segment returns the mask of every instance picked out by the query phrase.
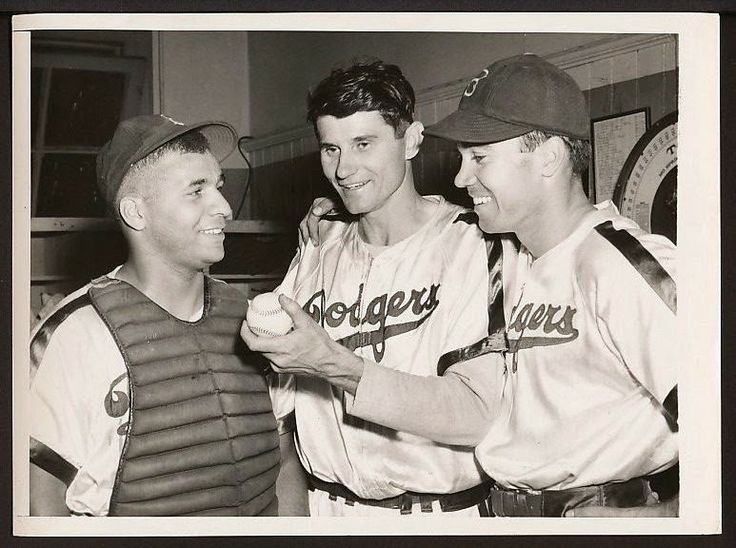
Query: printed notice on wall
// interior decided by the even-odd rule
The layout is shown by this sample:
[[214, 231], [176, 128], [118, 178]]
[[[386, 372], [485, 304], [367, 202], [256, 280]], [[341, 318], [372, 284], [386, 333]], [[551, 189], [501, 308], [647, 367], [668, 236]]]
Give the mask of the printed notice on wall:
[[603, 201], [612, 199], [619, 175], [629, 154], [639, 139], [647, 129], [647, 110], [643, 110], [622, 114], [593, 121], [593, 146], [595, 197], [595, 201], [599, 203]]

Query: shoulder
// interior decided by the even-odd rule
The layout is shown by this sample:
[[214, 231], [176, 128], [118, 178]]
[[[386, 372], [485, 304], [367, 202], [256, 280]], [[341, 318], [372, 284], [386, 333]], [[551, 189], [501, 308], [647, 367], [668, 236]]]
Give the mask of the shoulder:
[[88, 293], [91, 284], [87, 284], [81, 288], [69, 294], [60, 301], [47, 316], [42, 319], [34, 328], [31, 334], [32, 340], [38, 336], [40, 332], [53, 332], [62, 324], [66, 324], [73, 323], [81, 317], [86, 316], [84, 309], [92, 310], [91, 302]]
[[619, 215], [595, 225], [580, 246], [575, 261], [575, 268], [581, 285], [595, 285], [597, 289], [608, 286], [620, 288], [628, 293], [638, 287], [652, 289], [669, 308], [674, 310], [676, 306], [675, 260], [676, 248], [667, 238], [644, 231], [635, 222]]
[[103, 321], [92, 305], [87, 292], [89, 285], [65, 297], [52, 312], [37, 325], [32, 334], [30, 344], [30, 362], [32, 375], [44, 360], [50, 356], [58, 355], [68, 356], [72, 354], [77, 354], [81, 355], [90, 351], [112, 337]]
[[484, 245], [484, 234], [478, 225], [478, 219], [477, 215], [474, 211], [446, 201], [443, 198], [439, 205], [440, 210], [436, 225], [440, 237], [448, 240], [451, 244], [453, 240], [460, 241], [465, 241], [472, 244], [480, 244]]

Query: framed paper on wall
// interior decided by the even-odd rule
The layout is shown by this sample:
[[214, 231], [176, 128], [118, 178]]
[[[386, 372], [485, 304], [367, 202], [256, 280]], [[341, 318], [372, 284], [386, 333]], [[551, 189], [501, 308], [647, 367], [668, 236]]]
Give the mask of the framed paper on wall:
[[634, 146], [650, 125], [650, 108], [639, 109], [595, 119], [591, 121], [591, 133], [592, 163], [593, 169], [590, 201], [597, 203], [612, 199], [620, 171]]

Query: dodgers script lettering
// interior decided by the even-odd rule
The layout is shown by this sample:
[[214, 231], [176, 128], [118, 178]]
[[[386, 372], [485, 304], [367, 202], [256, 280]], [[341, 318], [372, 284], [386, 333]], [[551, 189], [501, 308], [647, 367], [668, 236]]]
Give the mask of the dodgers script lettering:
[[[362, 325], [377, 326], [375, 330], [367, 332], [360, 332], [339, 340], [341, 344], [353, 350], [357, 348], [370, 345], [373, 349], [375, 361], [380, 362], [384, 354], [386, 339], [411, 331], [417, 328], [432, 314], [439, 304], [438, 294], [441, 284], [432, 284], [429, 288], [412, 289], [409, 293], [400, 290], [389, 296], [388, 293], [376, 296], [362, 308], [364, 284], [360, 284], [356, 300], [351, 305], [338, 301], [328, 304], [324, 290], [317, 291], [302, 307], [317, 323], [324, 327], [337, 328], [347, 321], [351, 327], [357, 328]], [[408, 322], [386, 325], [388, 318], [397, 318], [408, 313], [418, 318]]]

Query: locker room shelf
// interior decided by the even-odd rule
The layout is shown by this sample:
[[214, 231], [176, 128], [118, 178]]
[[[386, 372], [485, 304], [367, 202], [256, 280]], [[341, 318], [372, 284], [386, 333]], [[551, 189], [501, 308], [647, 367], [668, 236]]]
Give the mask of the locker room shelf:
[[[50, 217], [36, 217], [31, 219], [31, 233], [63, 232], [81, 232], [94, 231], [117, 230], [118, 226], [114, 220], [107, 218]], [[228, 222], [225, 232], [239, 234], [284, 234], [289, 232], [285, 224], [279, 222], [266, 220], [236, 220]]]

